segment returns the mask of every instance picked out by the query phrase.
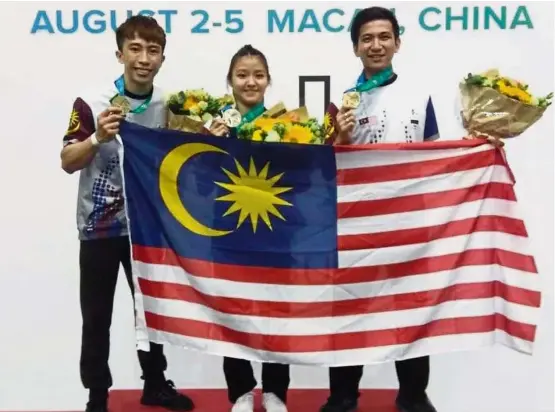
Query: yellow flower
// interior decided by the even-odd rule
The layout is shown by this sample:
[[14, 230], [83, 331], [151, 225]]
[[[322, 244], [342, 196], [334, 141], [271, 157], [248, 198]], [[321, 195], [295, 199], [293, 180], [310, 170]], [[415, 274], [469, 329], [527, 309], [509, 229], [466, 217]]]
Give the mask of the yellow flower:
[[312, 134], [309, 128], [304, 127], [299, 125], [292, 125], [287, 131], [282, 141], [287, 142], [295, 143], [306, 144], [310, 143], [312, 139]]
[[502, 80], [503, 80], [511, 86], [517, 88], [522, 89], [520, 90], [525, 90], [525, 85], [521, 82], [517, 80], [507, 77], [503, 77]]
[[199, 107], [197, 103], [189, 108], [189, 112], [194, 115], [198, 115], [199, 113]]
[[252, 140], [255, 141], [261, 141], [263, 140], [262, 135], [262, 130], [256, 130], [253, 134], [252, 136]]
[[519, 96], [519, 100], [524, 103], [527, 104], [531, 104], [532, 102], [532, 96], [528, 94], [522, 94], [520, 95]]
[[267, 132], [269, 132], [277, 122], [277, 119], [258, 117], [254, 122], [254, 126], [258, 127]]
[[505, 80], [500, 80], [496, 83], [500, 93], [509, 97], [520, 101], [527, 104], [530, 104], [532, 100], [532, 96], [526, 91], [518, 87], [506, 84]]
[[198, 103], [198, 100], [194, 97], [189, 95], [183, 104], [183, 109], [188, 110], [190, 109]]

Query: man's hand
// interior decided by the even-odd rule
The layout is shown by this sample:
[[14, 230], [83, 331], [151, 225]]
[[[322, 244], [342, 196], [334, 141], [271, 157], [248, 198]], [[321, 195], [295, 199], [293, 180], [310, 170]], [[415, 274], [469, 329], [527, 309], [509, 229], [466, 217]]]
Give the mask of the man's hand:
[[210, 127], [210, 131], [213, 135], [218, 136], [227, 136], [229, 133], [229, 129], [226, 124], [225, 124], [221, 118], [218, 118], [214, 119]]
[[124, 118], [123, 113], [121, 108], [111, 106], [101, 112], [97, 118], [96, 137], [99, 143], [104, 143], [109, 141], [113, 139], [119, 132], [119, 127], [121, 122]]
[[346, 144], [351, 142], [351, 136], [355, 126], [355, 117], [354, 110], [342, 107], [338, 113], [336, 117], [336, 127], [337, 137], [336, 142], [340, 144]]

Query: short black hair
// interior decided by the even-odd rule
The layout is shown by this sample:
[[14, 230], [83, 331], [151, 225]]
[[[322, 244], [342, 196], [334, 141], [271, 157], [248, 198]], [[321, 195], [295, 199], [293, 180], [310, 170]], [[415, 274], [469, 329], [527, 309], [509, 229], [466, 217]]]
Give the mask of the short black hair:
[[227, 76], [227, 80], [231, 85], [233, 70], [238, 60], [242, 57], [249, 56], [256, 57], [260, 58], [265, 69], [268, 80], [271, 80], [268, 63], [266, 58], [264, 54], [259, 50], [255, 48], [252, 45], [248, 44], [238, 50], [234, 55], [231, 60]]
[[388, 9], [380, 7], [371, 7], [359, 11], [354, 18], [351, 28], [351, 38], [353, 45], [357, 45], [360, 34], [361, 28], [366, 23], [377, 20], [389, 20], [392, 26], [395, 39], [398, 39], [400, 34], [400, 30], [398, 21], [394, 13]]
[[163, 29], [153, 17], [141, 15], [134, 15], [129, 18], [116, 29], [116, 41], [118, 49], [122, 52], [123, 46], [125, 40], [132, 40], [138, 37], [148, 42], [152, 42], [160, 45], [163, 52], [166, 46], [166, 34]]

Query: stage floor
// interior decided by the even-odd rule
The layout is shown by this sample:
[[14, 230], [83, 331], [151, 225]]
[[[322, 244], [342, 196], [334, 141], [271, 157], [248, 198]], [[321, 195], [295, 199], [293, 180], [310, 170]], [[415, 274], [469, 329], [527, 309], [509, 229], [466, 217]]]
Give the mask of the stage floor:
[[[230, 412], [231, 406], [227, 398], [227, 392], [223, 389], [202, 389], [184, 390], [180, 389], [179, 391], [188, 395], [193, 399], [196, 405], [194, 412]], [[319, 412], [319, 408], [325, 403], [329, 391], [322, 389], [290, 389], [288, 396], [288, 412]], [[397, 412], [394, 403], [397, 390], [377, 389], [368, 390], [361, 390], [358, 412]], [[141, 406], [139, 402], [142, 390], [112, 390], [110, 393], [109, 412], [167, 412], [166, 409]], [[264, 412], [260, 404], [261, 400], [260, 392], [257, 390], [255, 412]], [[51, 412], [70, 412], [68, 411], [47, 411]], [[84, 408], [75, 412], [83, 412]]]
[[[327, 400], [328, 390], [310, 389], [290, 389], [288, 396], [288, 412], [318, 412], [322, 404]], [[192, 397], [196, 405], [195, 412], [229, 412], [231, 407], [225, 390], [207, 390], [179, 390]], [[397, 412], [394, 403], [396, 390], [363, 390], [359, 405], [359, 412]], [[141, 391], [129, 391], [113, 390], [110, 397], [110, 412], [152, 412], [165, 411], [160, 408], [141, 407], [139, 402]], [[256, 412], [263, 412], [260, 403], [261, 398], [257, 392], [257, 407]]]

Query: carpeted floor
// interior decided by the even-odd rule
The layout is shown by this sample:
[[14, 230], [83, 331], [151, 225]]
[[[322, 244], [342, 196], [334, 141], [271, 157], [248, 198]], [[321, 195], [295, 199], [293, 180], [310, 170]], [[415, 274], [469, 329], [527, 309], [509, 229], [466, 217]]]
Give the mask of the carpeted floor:
[[[289, 412], [318, 412], [320, 407], [325, 401], [328, 395], [328, 390], [311, 390], [291, 389], [288, 395], [288, 406]], [[182, 390], [192, 397], [196, 405], [195, 412], [229, 412], [231, 407], [227, 399], [226, 390], [210, 390]], [[364, 390], [360, 399], [359, 412], [396, 412], [394, 405], [396, 390]], [[162, 411], [164, 409], [141, 407], [139, 402], [141, 391], [122, 391], [114, 390], [110, 396], [110, 412], [155, 412]], [[260, 397], [257, 393], [257, 402], [260, 407], [255, 412], [262, 412], [260, 405]]]

